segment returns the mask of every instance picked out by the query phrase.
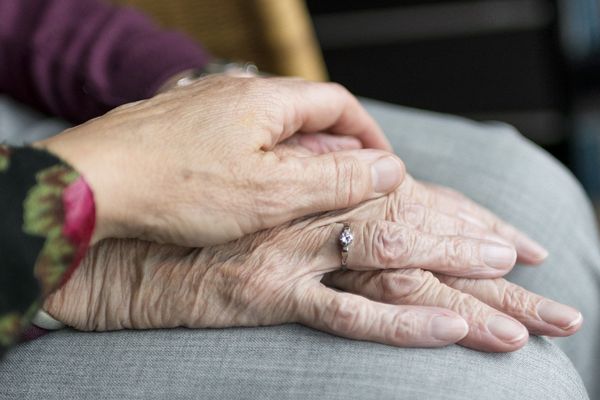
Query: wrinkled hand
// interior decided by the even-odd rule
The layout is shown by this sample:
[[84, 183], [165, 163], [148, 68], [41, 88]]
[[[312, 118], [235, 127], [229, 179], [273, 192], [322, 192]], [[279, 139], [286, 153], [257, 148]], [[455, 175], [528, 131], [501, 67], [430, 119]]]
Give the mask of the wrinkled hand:
[[[93, 330], [136, 328], [255, 326], [297, 322], [346, 337], [375, 341], [401, 346], [440, 346], [456, 342], [477, 349], [491, 351], [512, 351], [524, 345], [528, 337], [527, 329], [536, 334], [563, 336], [576, 332], [581, 324], [581, 316], [577, 311], [528, 292], [497, 277], [507, 272], [514, 264], [515, 250], [503, 243], [511, 240], [531, 246], [528, 238], [478, 206], [474, 210], [483, 213], [475, 223], [430, 208], [416, 201], [415, 192], [431, 193], [410, 178], [393, 193], [346, 211], [309, 218], [248, 236], [229, 244], [202, 249], [187, 249], [134, 241], [104, 241], [94, 248], [68, 283], [46, 301], [45, 308], [58, 319], [78, 329]], [[338, 271], [340, 259], [337, 238], [341, 229], [341, 221], [349, 221], [356, 236], [347, 267], [367, 272]], [[337, 292], [322, 283], [355, 293]], [[417, 267], [438, 271], [435, 276]], [[510, 233], [505, 238], [493, 232]], [[468, 276], [491, 278], [474, 280]]]
[[441, 307], [454, 311], [469, 324], [469, 333], [457, 343], [478, 350], [496, 352], [514, 351], [522, 347], [527, 341], [529, 333], [556, 337], [573, 335], [581, 326], [583, 319], [580, 313], [574, 309], [530, 292], [501, 278], [493, 279], [471, 279], [452, 277], [441, 274], [435, 274], [419, 269], [395, 270], [361, 273], [351, 271], [335, 272], [325, 277], [324, 283], [342, 290], [358, 294], [375, 301], [390, 304], [405, 304]]
[[[168, 91], [151, 99], [122, 106], [105, 115], [38, 144], [49, 149], [73, 165], [86, 179], [94, 191], [98, 217], [95, 241], [110, 237], [131, 237], [189, 246], [202, 246], [226, 242], [258, 230], [275, 226], [298, 217], [322, 211], [340, 209], [382, 196], [395, 189], [403, 179], [404, 170], [401, 160], [385, 150], [391, 149], [381, 130], [353, 96], [339, 85], [328, 83], [316, 83], [290, 78], [239, 78], [216, 75], [204, 78], [189, 86]], [[298, 132], [341, 134], [359, 139], [361, 145], [372, 149], [357, 149], [306, 157], [280, 156], [272, 151], [275, 145]]]
[[[540, 264], [548, 255], [547, 250], [523, 233], [459, 192], [449, 188], [415, 180], [407, 174], [401, 185], [392, 193], [378, 201], [386, 203], [375, 207], [360, 207], [356, 210], [358, 219], [382, 219], [401, 222], [422, 232], [434, 234], [476, 238], [501, 243], [516, 248], [518, 261], [527, 264]], [[308, 157], [312, 155], [357, 148], [362, 145], [355, 138], [318, 134], [295, 135], [278, 146], [274, 151], [282, 156]], [[514, 256], [504, 249], [505, 261]], [[497, 256], [501, 256], [499, 248], [498, 249]]]

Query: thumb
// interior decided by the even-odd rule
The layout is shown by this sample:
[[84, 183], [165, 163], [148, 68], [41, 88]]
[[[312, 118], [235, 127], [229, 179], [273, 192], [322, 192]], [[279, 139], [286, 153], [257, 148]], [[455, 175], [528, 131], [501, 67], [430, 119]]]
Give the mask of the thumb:
[[337, 210], [353, 206], [367, 200], [383, 196], [396, 189], [405, 178], [405, 168], [403, 162], [395, 155], [386, 151], [369, 149], [363, 149], [327, 153], [309, 157], [289, 157], [281, 160], [280, 171], [286, 178], [286, 185], [279, 189], [290, 192], [283, 196], [288, 202], [285, 212], [288, 218], [282, 218], [286, 220], [318, 212]]

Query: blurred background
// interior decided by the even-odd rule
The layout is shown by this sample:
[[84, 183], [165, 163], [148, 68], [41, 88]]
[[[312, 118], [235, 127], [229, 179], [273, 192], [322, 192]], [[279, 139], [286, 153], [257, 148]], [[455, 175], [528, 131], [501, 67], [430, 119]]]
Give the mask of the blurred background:
[[516, 126], [522, 133], [551, 152], [574, 172], [600, 209], [600, 0], [216, 0], [117, 0], [142, 8], [163, 24], [186, 31], [200, 41], [214, 54], [231, 59], [253, 61], [264, 71], [284, 75], [299, 75], [311, 79], [330, 79], [344, 84], [355, 94], [413, 107], [461, 115], [478, 120], [500, 120]]

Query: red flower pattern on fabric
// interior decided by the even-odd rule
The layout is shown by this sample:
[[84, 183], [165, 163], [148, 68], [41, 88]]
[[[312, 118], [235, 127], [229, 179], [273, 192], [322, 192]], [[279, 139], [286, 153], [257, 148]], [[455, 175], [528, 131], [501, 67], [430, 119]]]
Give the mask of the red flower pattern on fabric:
[[61, 285], [65, 283], [82, 260], [89, 246], [94, 231], [96, 211], [93, 193], [83, 177], [79, 177], [63, 191], [62, 199], [64, 214], [64, 223], [62, 231], [63, 235], [75, 246], [75, 254], [70, 266], [63, 276]]
[[[85, 255], [94, 231], [96, 214], [93, 193], [84, 179], [71, 167], [47, 152], [30, 148], [11, 148], [0, 144], [0, 188], [13, 196], [0, 196], [0, 214], [4, 213], [2, 220], [13, 221], [2, 226], [3, 232], [15, 240], [27, 241], [29, 249], [36, 257], [23, 253], [19, 247], [5, 243], [1, 252], [8, 255], [3, 261], [3, 276], [19, 276], [14, 271], [23, 272], [28, 269], [37, 280], [29, 280], [29, 285], [16, 284], [13, 289], [0, 294], [0, 356], [22, 334], [39, 308], [42, 299], [67, 281]], [[39, 337], [43, 330], [33, 328], [25, 331], [23, 338]], [[42, 240], [28, 240], [31, 236]]]

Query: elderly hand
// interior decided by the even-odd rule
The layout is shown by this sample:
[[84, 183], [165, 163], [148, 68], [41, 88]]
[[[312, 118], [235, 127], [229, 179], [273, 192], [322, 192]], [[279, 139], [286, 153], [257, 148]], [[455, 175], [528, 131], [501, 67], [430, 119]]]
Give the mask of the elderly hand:
[[[73, 165], [87, 180], [95, 194], [98, 218], [95, 241], [110, 237], [132, 237], [189, 246], [201, 246], [226, 242], [258, 230], [275, 226], [298, 217], [323, 211], [345, 208], [387, 194], [399, 185], [404, 175], [403, 162], [387, 151], [391, 149], [380, 129], [355, 98], [339, 85], [327, 83], [314, 83], [288, 78], [239, 78], [216, 75], [204, 78], [189, 86], [172, 90], [148, 100], [122, 106], [104, 116], [69, 130], [38, 145], [47, 148]], [[279, 156], [272, 151], [275, 145], [298, 132], [324, 132], [354, 137], [346, 140], [373, 149], [355, 149], [309, 157]]]
[[[418, 230], [439, 235], [452, 235], [469, 237], [500, 242], [515, 247], [519, 261], [526, 264], [539, 264], [548, 256], [548, 252], [539, 244], [517, 229], [462, 194], [450, 188], [418, 181], [407, 174], [402, 184], [387, 198], [385, 206], [379, 207], [361, 208], [360, 218], [382, 218], [394, 221], [399, 220]], [[292, 156], [300, 157], [355, 148], [361, 144], [357, 141], [352, 142], [350, 138], [328, 135], [295, 135], [273, 150], [282, 156]], [[506, 257], [511, 258], [507, 252]]]
[[435, 274], [419, 269], [410, 270], [394, 270], [357, 273], [353, 271], [335, 272], [326, 276], [323, 282], [333, 287], [360, 295], [375, 301], [389, 304], [429, 306], [441, 307], [454, 311], [466, 320], [470, 328], [468, 333], [458, 344], [483, 351], [498, 352], [514, 351], [522, 347], [527, 341], [529, 332], [533, 334], [559, 337], [572, 335], [580, 329], [583, 320], [582, 316], [577, 310], [530, 292], [504, 279], [472, 279], [452, 277], [442, 274]]
[[[465, 237], [490, 235], [487, 230], [406, 200], [406, 190], [404, 184], [393, 193], [350, 210], [304, 219], [245, 237], [233, 243], [202, 249], [187, 249], [134, 241], [106, 240], [93, 248], [70, 281], [45, 302], [46, 310], [60, 320], [78, 329], [93, 330], [136, 328], [255, 326], [297, 322], [343, 336], [403, 346], [440, 346], [456, 342], [473, 348], [490, 351], [512, 351], [526, 344], [529, 328], [533, 333], [557, 336], [569, 335], [579, 330], [582, 316], [575, 310], [543, 298], [498, 278], [513, 266], [515, 250], [491, 233], [490, 241]], [[355, 234], [355, 243], [351, 249], [347, 267], [367, 272], [339, 272], [340, 254], [337, 239], [342, 226], [340, 221], [349, 221]], [[341, 293], [324, 286], [322, 282], [354, 293]], [[423, 267], [437, 272], [435, 276], [416, 267]], [[464, 277], [487, 277], [491, 279], [472, 280]]]

